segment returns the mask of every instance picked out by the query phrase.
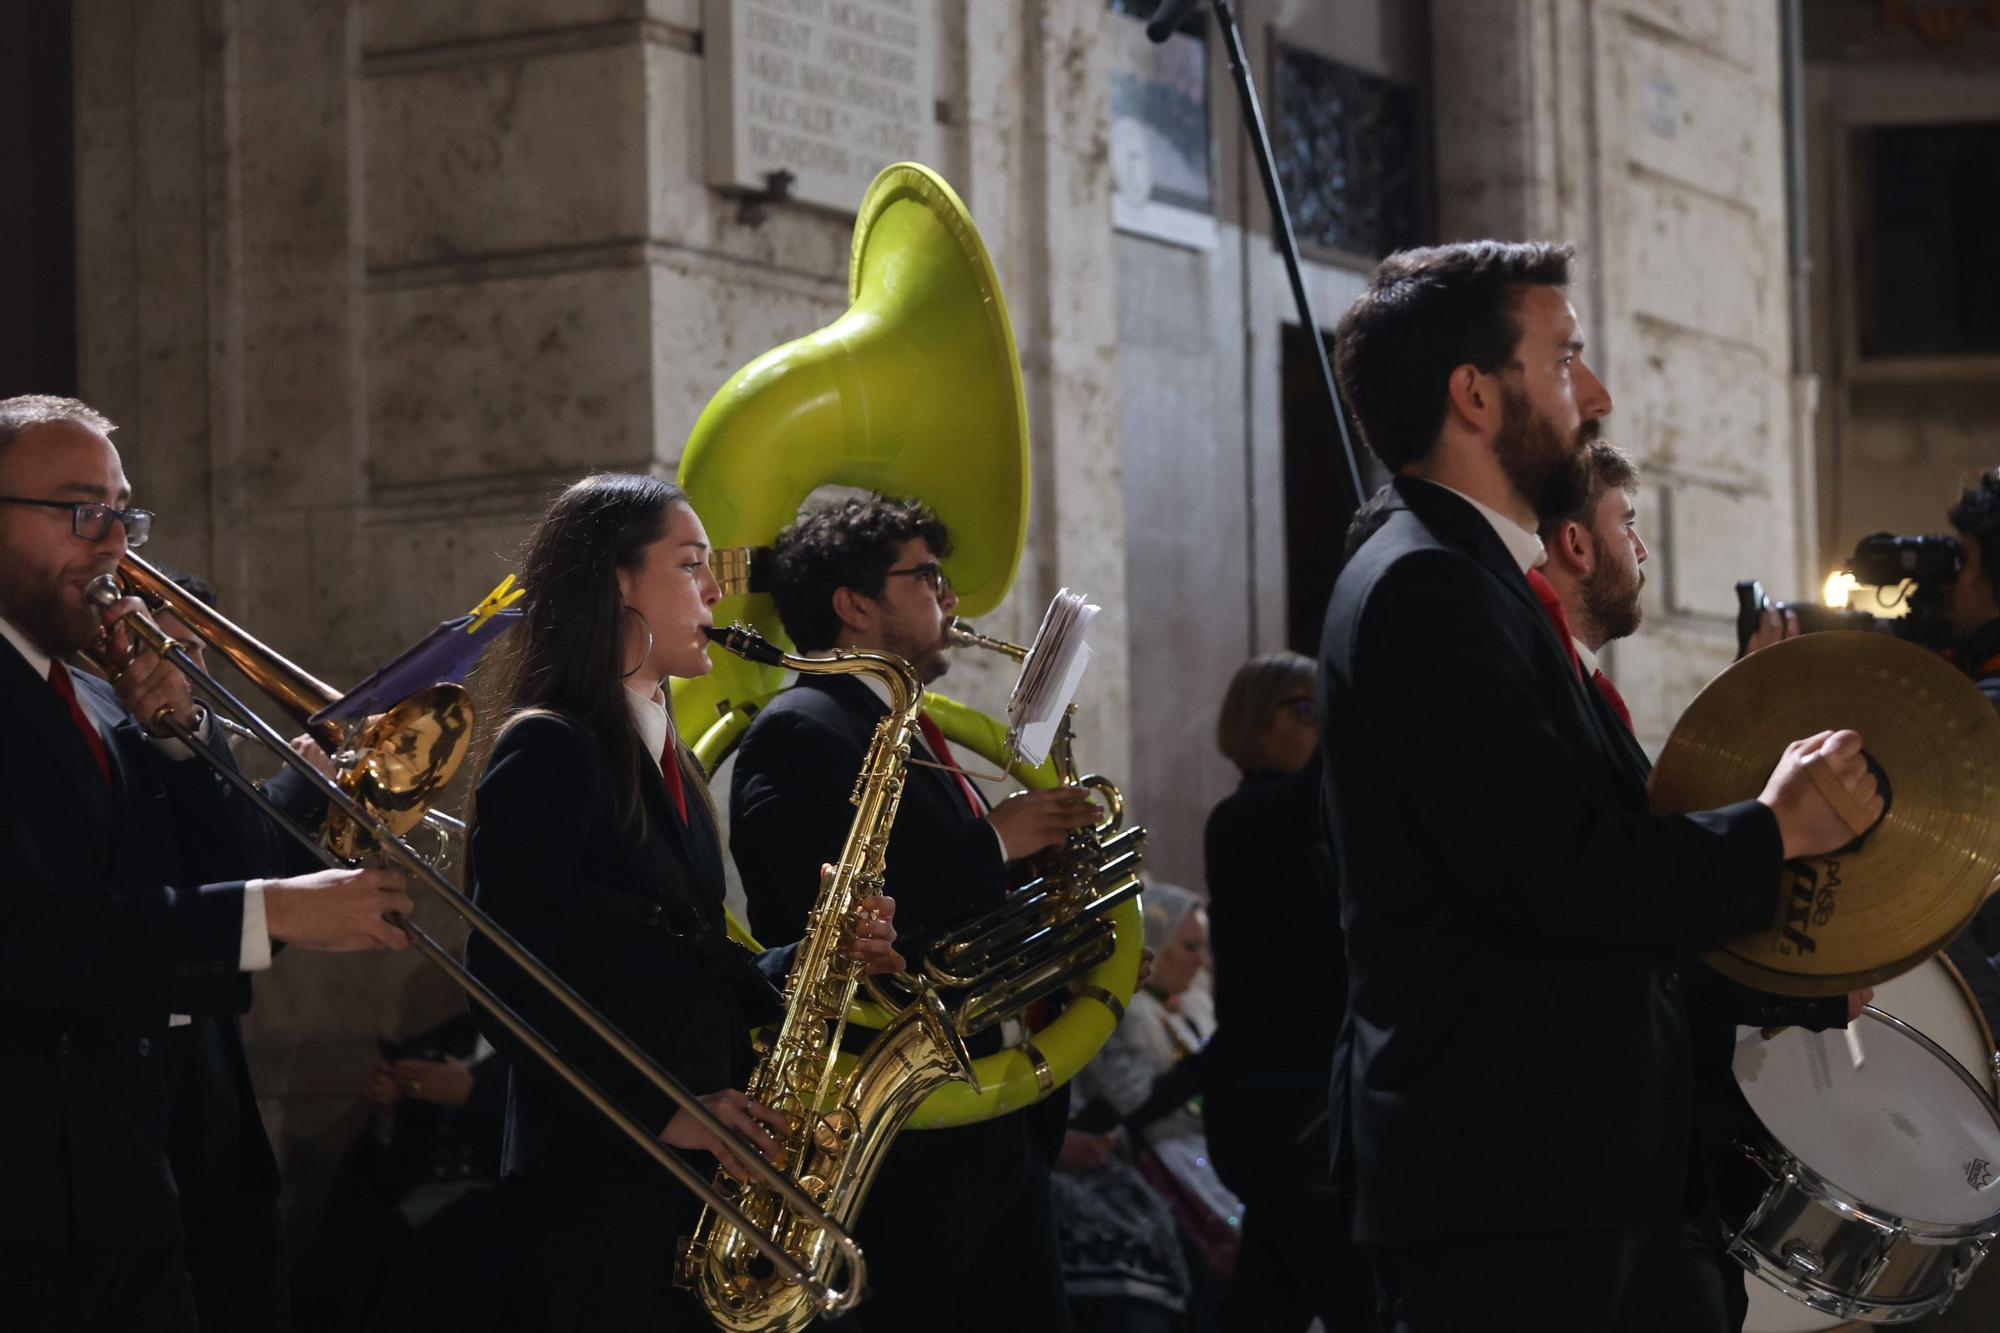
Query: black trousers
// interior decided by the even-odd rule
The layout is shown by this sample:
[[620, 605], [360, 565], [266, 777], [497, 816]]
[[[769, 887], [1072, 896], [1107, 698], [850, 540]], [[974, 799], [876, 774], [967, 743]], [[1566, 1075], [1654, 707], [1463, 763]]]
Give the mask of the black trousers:
[[285, 1268], [284, 1242], [277, 1198], [269, 1196], [233, 1195], [202, 1214], [184, 1219], [188, 1230], [186, 1256], [201, 1333], [288, 1333], [292, 1326]]
[[948, 1326], [955, 1333], [1067, 1333], [1070, 1327], [1048, 1182], [1049, 1166], [1021, 1113], [947, 1131], [905, 1131], [893, 1143], [860, 1215], [855, 1234], [868, 1262], [870, 1294], [853, 1315], [835, 1325], [846, 1333], [933, 1333]]
[[1301, 1187], [1267, 1190], [1246, 1197], [1242, 1237], [1234, 1270], [1221, 1305], [1219, 1327], [1273, 1333], [1303, 1333], [1317, 1317], [1329, 1333], [1373, 1330], [1375, 1323], [1375, 1289], [1367, 1254], [1348, 1237], [1345, 1214], [1331, 1195]]
[[713, 1326], [699, 1300], [673, 1283], [679, 1238], [693, 1233], [700, 1210], [694, 1195], [670, 1182], [657, 1187], [589, 1182], [522, 1181], [519, 1186], [535, 1251], [535, 1264], [549, 1328], [555, 1333], [611, 1333], [618, 1330], [677, 1333], [681, 1330], [710, 1330]]
[[1717, 1257], [1703, 1226], [1693, 1223], [1653, 1232], [1575, 1231], [1368, 1247], [1378, 1292], [1378, 1320], [1382, 1333], [1459, 1333], [1474, 1328], [1489, 1333], [1724, 1333], [1730, 1326]]
[[76, 1245], [45, 1252], [11, 1249], [0, 1260], [0, 1306], [9, 1327], [45, 1333], [125, 1333], [142, 1329], [150, 1333], [192, 1333], [198, 1327], [181, 1242], [148, 1246]]

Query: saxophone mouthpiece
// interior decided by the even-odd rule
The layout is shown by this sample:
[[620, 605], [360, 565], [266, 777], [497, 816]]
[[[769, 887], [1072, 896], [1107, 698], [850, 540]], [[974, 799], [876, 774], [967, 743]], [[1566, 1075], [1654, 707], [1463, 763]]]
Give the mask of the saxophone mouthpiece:
[[739, 623], [726, 627], [704, 626], [703, 630], [710, 640], [737, 655], [768, 666], [779, 667], [783, 665], [783, 650], [744, 624]]

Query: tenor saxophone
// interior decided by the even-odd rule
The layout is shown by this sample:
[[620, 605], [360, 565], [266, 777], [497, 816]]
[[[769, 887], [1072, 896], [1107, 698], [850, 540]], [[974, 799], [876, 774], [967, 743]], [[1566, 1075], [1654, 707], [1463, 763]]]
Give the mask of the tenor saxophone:
[[[904, 774], [922, 698], [919, 680], [905, 660], [887, 653], [841, 652], [827, 658], [798, 658], [741, 626], [708, 631], [714, 642], [752, 661], [805, 673], [870, 675], [890, 693], [890, 709], [875, 731], [851, 799], [857, 810], [838, 861], [826, 869], [785, 987], [784, 1017], [750, 1077], [748, 1097], [787, 1115], [790, 1125], [774, 1163], [839, 1226], [850, 1226], [894, 1137], [915, 1107], [938, 1086], [971, 1073], [971, 1060], [934, 988], [920, 978], [910, 978], [894, 1002], [871, 984], [868, 989], [896, 1015], [845, 1073], [835, 1066], [849, 1007], [864, 980], [862, 964], [851, 955], [859, 903], [881, 892], [888, 839], [904, 787]], [[821, 1312], [800, 1284], [785, 1280], [738, 1229], [707, 1208], [680, 1255], [678, 1278], [696, 1291], [717, 1326], [731, 1330], [787, 1333], [810, 1324]], [[788, 1253], [824, 1280], [838, 1275], [839, 1253], [822, 1229], [795, 1214], [772, 1189], [718, 1172], [714, 1184], [757, 1226], [780, 1238]]]

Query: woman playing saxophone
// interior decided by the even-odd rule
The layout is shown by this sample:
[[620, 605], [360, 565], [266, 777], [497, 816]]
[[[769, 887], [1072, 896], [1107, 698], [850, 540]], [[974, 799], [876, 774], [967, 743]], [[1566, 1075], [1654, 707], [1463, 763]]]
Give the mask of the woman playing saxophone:
[[[731, 1126], [770, 1154], [785, 1118], [741, 1093], [752, 1064], [749, 1029], [781, 1008], [771, 979], [782, 978], [790, 950], [753, 956], [725, 936], [720, 843], [703, 773], [674, 732], [664, 690], [667, 678], [699, 676], [710, 669], [705, 632], [720, 596], [702, 523], [679, 488], [650, 476], [601, 474], [576, 483], [555, 500], [532, 535], [523, 564], [524, 620], [512, 633], [498, 700], [502, 722], [477, 784], [469, 851], [477, 901]], [[699, 1304], [672, 1287], [670, 1256], [676, 1237], [691, 1232], [700, 1207], [534, 1059], [518, 1059], [508, 1085], [503, 1173], [529, 1202], [541, 1285], [554, 1329], [708, 1327]], [[628, 1067], [592, 1056], [602, 1047], [474, 937], [467, 961], [561, 1049], [575, 1053], [604, 1091], [657, 1127], [662, 1142], [738, 1173], [742, 1163]], [[890, 898], [865, 902], [852, 951], [872, 972], [900, 971]], [[507, 1033], [490, 1024], [495, 1045], [511, 1046]]]

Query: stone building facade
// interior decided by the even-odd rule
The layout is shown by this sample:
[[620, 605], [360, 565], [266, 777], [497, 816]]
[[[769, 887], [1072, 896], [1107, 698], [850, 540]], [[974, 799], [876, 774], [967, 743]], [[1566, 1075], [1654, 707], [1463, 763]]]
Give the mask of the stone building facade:
[[[232, 614], [327, 680], [347, 681], [495, 584], [549, 494], [588, 469], [672, 469], [698, 410], [736, 367], [842, 312], [851, 216], [779, 203], [747, 218], [741, 199], [706, 183], [703, 0], [75, 0], [80, 388], [117, 420], [134, 486], [165, 515], [159, 550], [214, 577]], [[1085, 765], [1118, 778], [1152, 833], [1155, 874], [1199, 887], [1202, 818], [1235, 778], [1211, 744], [1215, 705], [1241, 659], [1288, 644], [1287, 524], [1288, 467], [1332, 445], [1286, 424], [1286, 326], [1297, 324], [1220, 52], [1208, 57], [1213, 233], [1196, 247], [1114, 229], [1107, 91], [1117, 15], [1100, 0], [920, 0], [934, 23], [933, 162], [968, 201], [1001, 274], [1021, 351], [1034, 441], [1034, 519], [1019, 581], [988, 630], [1025, 638], [1057, 586], [1082, 587], [1106, 608], [1082, 702]], [[1238, 6], [1260, 81], [1276, 38], [1417, 92], [1427, 237], [1571, 237], [1585, 258], [1574, 299], [1617, 409], [1609, 429], [1647, 468], [1640, 520], [1653, 546], [1645, 632], [1609, 658], [1649, 745], [1733, 650], [1730, 583], [1759, 574], [1779, 593], [1817, 585], [1822, 537], [1812, 387], [1791, 358], [1779, 7], [1717, 0], [1245, 0]], [[354, 1095], [380, 1035], [412, 1031], [454, 1003], [447, 984], [403, 957], [289, 957], [261, 980], [249, 1028], [264, 1106], [299, 1198], [309, 1200], [360, 1118]], [[1306, 279], [1327, 328], [1363, 283], [1371, 256], [1314, 251]], [[997, 710], [1006, 681], [993, 663], [955, 669], [952, 692]]]

